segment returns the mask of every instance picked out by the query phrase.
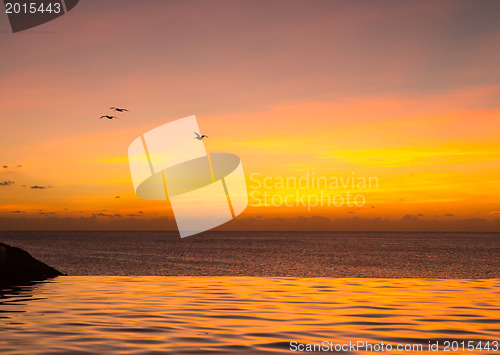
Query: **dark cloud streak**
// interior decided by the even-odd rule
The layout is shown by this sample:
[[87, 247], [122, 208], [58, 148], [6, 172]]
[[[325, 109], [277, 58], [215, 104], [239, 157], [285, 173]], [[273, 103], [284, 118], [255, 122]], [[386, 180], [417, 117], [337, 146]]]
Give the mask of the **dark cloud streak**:
[[44, 189], [51, 188], [53, 187], [49, 185], [47, 186], [33, 185], [29, 188], [34, 189]]

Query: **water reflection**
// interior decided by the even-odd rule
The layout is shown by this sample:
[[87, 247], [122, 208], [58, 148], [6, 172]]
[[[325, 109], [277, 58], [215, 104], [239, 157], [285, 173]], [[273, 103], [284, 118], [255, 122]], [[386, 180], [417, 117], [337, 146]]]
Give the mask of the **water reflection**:
[[494, 340], [500, 337], [500, 280], [353, 279], [225, 277], [87, 277], [59, 277], [51, 281], [2, 291], [0, 301], [0, 353], [71, 352], [82, 351], [96, 353], [125, 351], [130, 352], [156, 351], [182, 354], [209, 351], [236, 353], [264, 351], [273, 352], [288, 352], [292, 340], [304, 343], [317, 343], [325, 340], [337, 343], [361, 340], [373, 342], [423, 344], [438, 340]]

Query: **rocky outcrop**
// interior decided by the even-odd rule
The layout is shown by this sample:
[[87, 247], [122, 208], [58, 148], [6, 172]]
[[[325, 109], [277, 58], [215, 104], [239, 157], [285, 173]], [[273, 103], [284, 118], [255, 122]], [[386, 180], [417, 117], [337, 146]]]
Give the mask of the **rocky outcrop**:
[[57, 270], [34, 258], [27, 252], [19, 248], [0, 243], [0, 286], [5, 286], [18, 285], [33, 281], [39, 281], [58, 276], [63, 274]]

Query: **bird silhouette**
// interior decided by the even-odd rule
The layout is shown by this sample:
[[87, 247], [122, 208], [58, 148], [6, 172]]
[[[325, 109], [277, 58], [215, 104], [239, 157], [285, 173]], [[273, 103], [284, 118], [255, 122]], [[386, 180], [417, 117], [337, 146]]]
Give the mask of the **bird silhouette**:
[[111, 109], [118, 112], [122, 112], [127, 111], [128, 113], [128, 109], [124, 108], [111, 107], [110, 109]]
[[209, 138], [208, 136], [204, 135], [200, 136], [198, 133], [194, 132], [196, 136], [195, 139], [202, 140], [204, 138]]
[[104, 115], [100, 117], [100, 119], [104, 118], [111, 119], [109, 120], [114, 119], [119, 119], [119, 118], [115, 116]]

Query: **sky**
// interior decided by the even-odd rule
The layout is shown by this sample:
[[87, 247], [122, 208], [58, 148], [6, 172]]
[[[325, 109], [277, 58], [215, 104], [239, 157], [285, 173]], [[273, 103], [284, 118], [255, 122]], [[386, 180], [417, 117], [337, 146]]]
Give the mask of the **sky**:
[[[500, 21], [500, 1], [479, 1], [260, 1], [84, 0], [65, 16], [30, 30], [12, 34], [5, 15], [0, 16], [0, 128], [0, 229], [122, 229], [147, 230], [175, 229], [172, 211], [167, 202], [140, 200], [134, 193], [126, 154], [129, 144], [144, 132], [176, 119], [196, 114], [208, 152], [230, 152], [241, 157], [250, 196], [250, 205], [239, 217], [218, 229], [232, 230], [383, 230], [500, 231]], [[280, 179], [298, 180], [311, 175], [330, 180], [376, 178], [377, 185], [360, 189], [349, 186], [298, 189], [276, 185]], [[299, 196], [315, 199], [323, 193], [331, 196], [362, 195], [364, 204], [303, 206]], [[100, 115], [111, 114], [111, 105], [130, 109], [117, 120], [99, 120]], [[289, 195], [289, 206], [262, 200], [265, 192], [277, 202]]]

